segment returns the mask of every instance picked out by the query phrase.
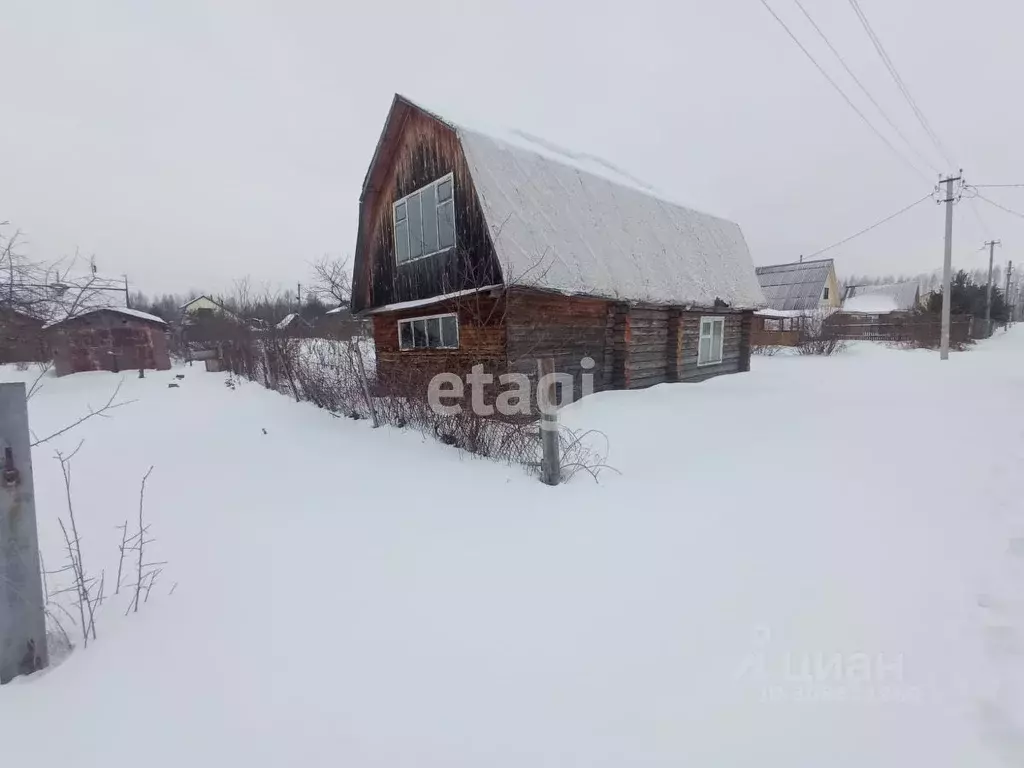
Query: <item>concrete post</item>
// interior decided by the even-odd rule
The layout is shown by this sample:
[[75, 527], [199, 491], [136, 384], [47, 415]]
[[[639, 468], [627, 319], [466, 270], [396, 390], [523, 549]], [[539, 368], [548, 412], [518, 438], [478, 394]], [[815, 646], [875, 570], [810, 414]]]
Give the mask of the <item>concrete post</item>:
[[26, 392], [25, 383], [2, 383], [0, 387], [0, 684], [5, 684], [18, 675], [29, 674], [48, 665], [44, 600], [40, 569]]
[[542, 447], [541, 481], [549, 485], [557, 485], [561, 482], [560, 469], [560, 456], [558, 416], [553, 407], [557, 401], [553, 375], [555, 371], [553, 358], [543, 358], [538, 360], [538, 389], [537, 393], [538, 405], [544, 404], [541, 409], [540, 432]]

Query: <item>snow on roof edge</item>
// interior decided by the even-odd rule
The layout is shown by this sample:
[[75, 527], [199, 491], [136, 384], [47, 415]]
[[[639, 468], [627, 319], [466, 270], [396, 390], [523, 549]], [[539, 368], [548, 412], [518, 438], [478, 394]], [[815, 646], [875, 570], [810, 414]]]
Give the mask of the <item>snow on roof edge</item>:
[[151, 314], [129, 308], [112, 306], [113, 307], [99, 307], [90, 309], [73, 316], [49, 322], [43, 326], [44, 330], [94, 313], [107, 311], [125, 315], [139, 319], [157, 323], [164, 326], [168, 325], [166, 321], [159, 317]]

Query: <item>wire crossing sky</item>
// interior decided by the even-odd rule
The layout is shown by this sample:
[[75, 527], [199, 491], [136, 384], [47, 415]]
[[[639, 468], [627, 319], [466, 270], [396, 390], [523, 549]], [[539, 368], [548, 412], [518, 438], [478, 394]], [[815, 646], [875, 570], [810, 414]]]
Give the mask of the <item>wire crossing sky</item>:
[[[255, 286], [290, 287], [309, 280], [310, 264], [325, 255], [344, 257], [354, 251], [361, 184], [395, 92], [470, 122], [520, 129], [575, 151], [598, 155], [685, 205], [738, 222], [757, 264], [788, 262], [862, 228], [928, 192], [942, 173], [963, 169], [967, 181], [1024, 182], [1024, 105], [1018, 99], [1024, 5], [1003, 0], [857, 0], [765, 0], [799, 45], [760, 4], [742, 0], [690, 4], [637, 0], [627, 7], [562, 0], [469, 4], [461, 0], [352, 5], [316, 0], [188, 0], [159, 4], [6, 1], [0, 67], [5, 72], [0, 142], [0, 220], [24, 231], [26, 252], [41, 260], [93, 254], [100, 274], [123, 275], [146, 293], [226, 290], [247, 274]], [[943, 215], [937, 207], [921, 205], [829, 251], [841, 274], [916, 273], [937, 268], [942, 258]], [[984, 220], [956, 207], [953, 262], [971, 269], [988, 265], [979, 243], [1001, 238], [1003, 258], [1024, 262], [1024, 222], [1008, 211], [1024, 211], [1024, 190], [989, 188]]]

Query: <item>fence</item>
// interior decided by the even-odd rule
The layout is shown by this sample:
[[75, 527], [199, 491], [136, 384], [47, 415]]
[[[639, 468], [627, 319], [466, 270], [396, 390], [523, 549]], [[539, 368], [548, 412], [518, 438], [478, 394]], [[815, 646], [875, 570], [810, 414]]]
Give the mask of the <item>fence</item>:
[[800, 339], [800, 329], [804, 321], [804, 317], [772, 317], [755, 315], [752, 323], [751, 342], [753, 347], [772, 346], [798, 346]]
[[[941, 335], [941, 320], [938, 316], [895, 313], [873, 315], [838, 312], [830, 316], [824, 323], [825, 333], [844, 340], [867, 340], [910, 343], [920, 346], [935, 347], [939, 346]], [[950, 343], [960, 346], [977, 337], [972, 333], [974, 322], [970, 315], [952, 317], [950, 329]]]

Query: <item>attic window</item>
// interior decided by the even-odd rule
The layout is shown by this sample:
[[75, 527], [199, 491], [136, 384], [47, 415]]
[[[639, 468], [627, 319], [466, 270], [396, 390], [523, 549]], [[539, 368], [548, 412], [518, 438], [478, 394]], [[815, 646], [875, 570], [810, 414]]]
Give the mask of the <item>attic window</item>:
[[400, 264], [430, 256], [455, 246], [454, 189], [453, 174], [449, 174], [395, 202], [393, 208], [395, 227], [395, 241], [396, 261]]
[[822, 300], [826, 300], [825, 301], [829, 300], [829, 287], [825, 286], [823, 290]]

